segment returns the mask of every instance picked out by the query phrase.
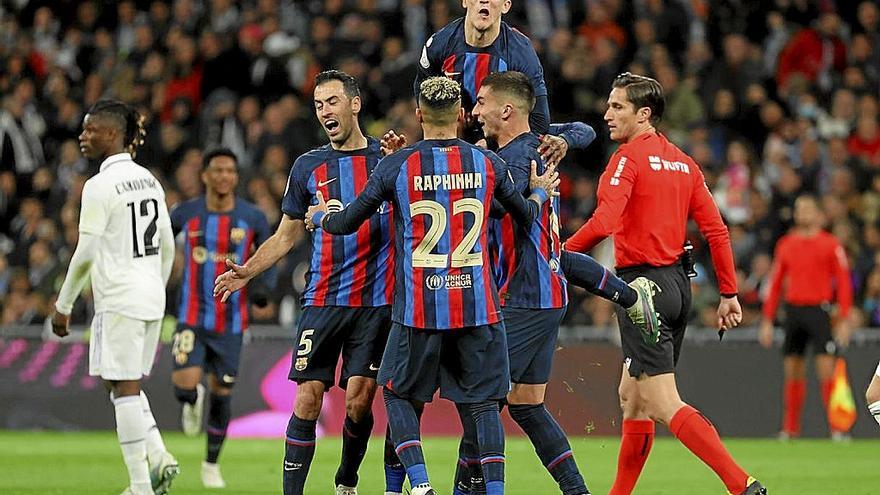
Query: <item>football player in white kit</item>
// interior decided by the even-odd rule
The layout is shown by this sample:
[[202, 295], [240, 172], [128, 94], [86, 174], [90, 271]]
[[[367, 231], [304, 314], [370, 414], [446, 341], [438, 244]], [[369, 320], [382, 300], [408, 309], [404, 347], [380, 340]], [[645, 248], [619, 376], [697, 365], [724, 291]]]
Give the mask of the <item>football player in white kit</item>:
[[868, 406], [870, 412], [877, 423], [880, 424], [880, 362], [866, 391], [866, 399]]
[[142, 377], [149, 374], [156, 352], [165, 305], [165, 286], [171, 270], [174, 256], [174, 238], [161, 184], [148, 170], [133, 161], [134, 149], [143, 142], [144, 132], [141, 117], [135, 109], [119, 101], [101, 100], [91, 107], [83, 122], [83, 131], [79, 137], [81, 152], [88, 158], [101, 160], [100, 171], [86, 182], [82, 194], [78, 242], [57, 300], [52, 320], [53, 332], [62, 338], [68, 334], [69, 316], [74, 302], [90, 276], [96, 312], [90, 328], [89, 374], [102, 377], [114, 404], [118, 438], [131, 483], [122, 494], [163, 494], [168, 492], [172, 480], [179, 472], [178, 463], [166, 449], [140, 382]]

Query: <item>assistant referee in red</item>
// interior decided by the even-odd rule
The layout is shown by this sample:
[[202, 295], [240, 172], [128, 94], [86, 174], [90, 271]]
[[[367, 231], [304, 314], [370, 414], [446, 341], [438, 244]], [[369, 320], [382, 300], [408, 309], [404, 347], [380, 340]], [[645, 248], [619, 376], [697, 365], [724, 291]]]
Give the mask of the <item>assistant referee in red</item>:
[[728, 231], [706, 186], [700, 166], [656, 130], [665, 108], [665, 98], [660, 84], [652, 78], [625, 73], [615, 79], [604, 118], [609, 127], [611, 139], [621, 144], [601, 176], [598, 188], [598, 206], [592, 217], [566, 242], [565, 250], [587, 252], [604, 238], [613, 235], [618, 275], [628, 282], [642, 275], [655, 282], [655, 305], [660, 317], [660, 329], [654, 334], [643, 333], [618, 311], [624, 361], [619, 391], [624, 420], [617, 474], [611, 495], [631, 494], [646, 460], [654, 437], [654, 421], [667, 425], [672, 434], [714, 471], [732, 494], [753, 495], [766, 494], [766, 489], [737, 465], [722, 443], [714, 426], [698, 411], [681, 400], [676, 385], [674, 371], [679, 356], [691, 303], [690, 282], [681, 261], [688, 219], [693, 219], [708, 241], [721, 293], [718, 315], [718, 327], [724, 330], [737, 326], [743, 316], [738, 300], [734, 265]]
[[[806, 396], [806, 366], [805, 355], [808, 344], [812, 345], [815, 356], [816, 372], [820, 385], [823, 403], [827, 410], [832, 390], [834, 369], [838, 348], [835, 338], [843, 344], [848, 343], [850, 330], [848, 318], [852, 302], [852, 285], [845, 250], [836, 237], [822, 229], [824, 219], [816, 198], [808, 194], [797, 197], [794, 206], [794, 228], [777, 241], [768, 296], [763, 307], [764, 316], [759, 331], [759, 341], [766, 347], [771, 347], [773, 338], [773, 322], [782, 295], [786, 307], [784, 357], [783, 423], [779, 438], [786, 439], [799, 436], [801, 425], [801, 413]], [[833, 337], [830, 313], [832, 299], [836, 297], [838, 309], [838, 321]], [[831, 434], [833, 438], [846, 434], [832, 429]]]

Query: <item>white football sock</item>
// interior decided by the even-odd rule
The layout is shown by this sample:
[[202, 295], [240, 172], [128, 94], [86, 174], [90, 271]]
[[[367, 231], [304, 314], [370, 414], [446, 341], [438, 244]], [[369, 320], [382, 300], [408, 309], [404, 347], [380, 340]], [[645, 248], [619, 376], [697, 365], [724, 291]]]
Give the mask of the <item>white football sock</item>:
[[869, 405], [868, 408], [877, 423], [880, 424], [880, 400]]
[[146, 431], [140, 396], [122, 396], [114, 399], [114, 403], [118, 438], [126, 465], [128, 469], [131, 487], [136, 492], [143, 492], [145, 488], [151, 490], [151, 485], [146, 452], [145, 437]]
[[167, 450], [161, 436], [161, 434], [151, 410], [150, 404], [145, 392], [141, 391], [140, 396], [143, 417], [145, 422], [146, 434], [145, 438], [147, 455], [150, 464], [154, 466], [160, 461], [162, 456]]

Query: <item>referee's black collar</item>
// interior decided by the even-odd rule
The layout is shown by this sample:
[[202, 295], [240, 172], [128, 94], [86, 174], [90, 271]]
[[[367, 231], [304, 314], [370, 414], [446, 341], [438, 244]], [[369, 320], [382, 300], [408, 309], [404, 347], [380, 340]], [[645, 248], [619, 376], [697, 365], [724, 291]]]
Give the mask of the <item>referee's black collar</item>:
[[131, 154], [126, 152], [122, 153], [114, 154], [109, 156], [101, 163], [99, 171], [102, 172], [107, 168], [117, 163], [125, 161], [133, 161]]

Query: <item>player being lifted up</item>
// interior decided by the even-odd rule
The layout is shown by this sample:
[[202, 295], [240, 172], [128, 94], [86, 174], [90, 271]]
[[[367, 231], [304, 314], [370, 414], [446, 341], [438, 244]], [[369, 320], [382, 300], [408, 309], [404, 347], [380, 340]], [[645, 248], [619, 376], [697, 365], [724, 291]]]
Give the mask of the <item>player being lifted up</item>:
[[[496, 275], [507, 334], [512, 387], [507, 399], [510, 415], [530, 438], [540, 459], [566, 495], [588, 494], [564, 432], [543, 404], [546, 387], [549, 378], [559, 325], [565, 313], [567, 302], [566, 277], [570, 272], [576, 283], [629, 309], [630, 318], [648, 331], [658, 325], [647, 280], [641, 279], [631, 287], [588, 256], [561, 250], [559, 236], [559, 199], [555, 197], [543, 205], [539, 218], [529, 226], [518, 226], [497, 206], [493, 216], [504, 215], [501, 219], [492, 219], [492, 251], [497, 258]], [[531, 161], [537, 162], [539, 172], [545, 166], [537, 150], [540, 141], [529, 129], [528, 116], [534, 102], [534, 95], [530, 81], [524, 74], [514, 71], [487, 75], [479, 92], [473, 115], [487, 137], [499, 144], [498, 154], [505, 160], [514, 182], [522, 193], [526, 195]], [[465, 436], [457, 471], [454, 494], [481, 492], [479, 485], [470, 486], [465, 465], [475, 466], [470, 439]], [[468, 475], [477, 481], [483, 475], [477, 470]], [[589, 141], [576, 143], [585, 148], [596, 134], [591, 132]]]
[[464, 140], [476, 142], [483, 137], [479, 126], [475, 125], [471, 112], [484, 78], [493, 72], [516, 71], [524, 73], [530, 80], [534, 89], [536, 102], [530, 113], [530, 130], [541, 137], [539, 151], [547, 163], [558, 164], [572, 142], [556, 135], [550, 124], [548, 96], [541, 63], [528, 37], [502, 20], [502, 15], [511, 9], [511, 0], [462, 0], [462, 5], [466, 10], [465, 17], [453, 21], [431, 36], [424, 45], [418, 65], [418, 70], [414, 85], [414, 91], [417, 98], [422, 80], [434, 76], [445, 76], [456, 80], [462, 87], [462, 99], [465, 112]]
[[[296, 400], [287, 431], [283, 477], [284, 495], [302, 495], [315, 448], [316, 423], [322, 407], [323, 395], [335, 383], [335, 369], [341, 353], [343, 362], [339, 386], [346, 390], [346, 410], [341, 463], [335, 477], [336, 494], [357, 494], [358, 473], [373, 426], [372, 403], [376, 388], [376, 377], [390, 327], [394, 264], [391, 240], [391, 209], [386, 203], [373, 209], [368, 222], [349, 235], [332, 235], [324, 230], [312, 233], [312, 254], [306, 289], [302, 297], [303, 312], [298, 323], [290, 379], [297, 382]], [[306, 211], [316, 194], [320, 191], [334, 211], [353, 201], [365, 187], [381, 156], [379, 141], [363, 135], [357, 119], [361, 108], [359, 89], [354, 78], [343, 72], [332, 70], [317, 74], [314, 95], [315, 113], [331, 143], [303, 154], [294, 162], [282, 204], [283, 217], [275, 234], [243, 265], [226, 262], [231, 269], [217, 278], [214, 293], [225, 301], [254, 277], [276, 263], [293, 245], [299, 234]], [[386, 459], [388, 465], [398, 464], [396, 459]]]
[[52, 317], [53, 332], [62, 338], [68, 334], [69, 316], [74, 302], [90, 277], [96, 313], [91, 325], [89, 374], [103, 379], [114, 403], [118, 438], [129, 475], [130, 485], [122, 494], [142, 495], [167, 493], [172, 480], [179, 472], [178, 462], [167, 452], [140, 381], [150, 373], [156, 352], [165, 305], [165, 286], [171, 271], [174, 255], [174, 240], [162, 185], [148, 170], [133, 161], [133, 154], [144, 138], [142, 118], [135, 109], [121, 102], [102, 99], [90, 108], [83, 122], [83, 131], [79, 137], [81, 152], [89, 159], [101, 160], [100, 172], [86, 181], [83, 189], [79, 228], [79, 239], [56, 303], [56, 310]]
[[481, 460], [486, 472], [488, 494], [501, 494], [504, 490], [504, 441], [497, 401], [505, 397], [510, 386], [506, 342], [497, 291], [490, 267], [487, 224], [492, 199], [497, 197], [519, 223], [530, 224], [538, 215], [540, 206], [559, 182], [552, 166], [541, 176], [531, 175], [532, 195], [527, 201], [514, 187], [503, 161], [494, 154], [457, 139], [457, 128], [463, 117], [460, 86], [450, 78], [436, 77], [423, 81], [416, 113], [423, 129], [425, 139], [382, 160], [361, 195], [341, 212], [330, 213], [321, 193], [317, 195], [318, 205], [310, 207], [306, 222], [332, 233], [352, 232], [387, 200], [394, 205], [396, 269], [392, 332], [382, 360], [380, 375], [393, 441], [407, 472], [414, 495], [435, 494], [430, 485], [420, 443], [419, 426], [414, 404], [429, 403], [438, 387], [442, 397], [469, 408], [475, 420]]
[[[542, 66], [528, 37], [501, 20], [502, 15], [511, 9], [511, 0], [462, 0], [462, 5], [466, 10], [465, 16], [453, 21], [432, 35], [424, 45], [419, 62], [419, 68], [415, 82], [415, 93], [419, 92], [420, 83], [429, 77], [442, 75], [456, 80], [462, 87], [462, 105], [468, 113], [473, 107], [484, 78], [492, 72], [515, 71], [524, 73], [532, 83], [536, 97], [536, 103], [530, 114], [530, 128], [534, 133], [543, 134], [548, 133], [550, 121], [549, 107]], [[466, 114], [466, 121], [471, 121], [471, 116]]]
[[[186, 435], [195, 436], [201, 429], [205, 389], [201, 384], [203, 369], [208, 373], [210, 391], [207, 428], [207, 453], [201, 469], [202, 484], [209, 488], [223, 488], [225, 484], [217, 463], [231, 415], [231, 394], [238, 372], [243, 336], [248, 327], [248, 294], [246, 289], [232, 295], [227, 306], [213, 297], [214, 280], [218, 274], [224, 272], [227, 258], [243, 265], [253, 253], [271, 234], [267, 218], [257, 207], [234, 195], [238, 181], [237, 158], [230, 149], [216, 149], [204, 154], [201, 178], [206, 190], [203, 196], [178, 205], [171, 212], [172, 227], [176, 235], [183, 232], [184, 263], [177, 329], [172, 350], [174, 370], [172, 377], [176, 396], [183, 405], [182, 424]], [[265, 287], [253, 291], [256, 304], [265, 305]], [[267, 272], [263, 278], [264, 282], [274, 280], [274, 273]]]

